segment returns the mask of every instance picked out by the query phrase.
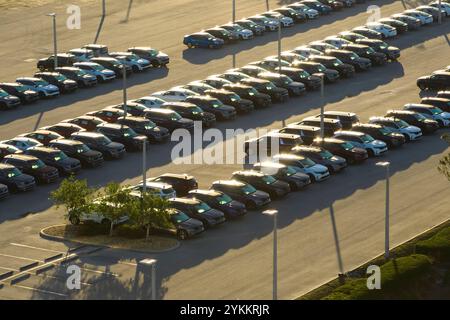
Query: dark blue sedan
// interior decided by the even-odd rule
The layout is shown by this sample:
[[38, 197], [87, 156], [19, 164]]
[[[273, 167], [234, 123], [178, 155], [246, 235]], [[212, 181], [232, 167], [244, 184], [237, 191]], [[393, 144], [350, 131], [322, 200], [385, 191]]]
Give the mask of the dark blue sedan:
[[210, 34], [205, 32], [198, 32], [200, 33], [196, 33], [189, 35], [185, 36], [183, 42], [186, 45], [190, 48], [196, 47], [207, 48], [221, 48], [224, 44], [224, 40], [217, 38]]
[[316, 0], [304, 0], [299, 2], [305, 5], [311, 9], [313, 9], [318, 11], [320, 15], [329, 15], [332, 10], [332, 8], [330, 6], [323, 4], [320, 2]]

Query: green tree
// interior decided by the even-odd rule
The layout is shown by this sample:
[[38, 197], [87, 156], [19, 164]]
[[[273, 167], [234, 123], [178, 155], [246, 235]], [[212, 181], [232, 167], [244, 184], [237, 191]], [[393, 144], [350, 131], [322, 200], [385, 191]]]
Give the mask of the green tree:
[[95, 209], [98, 214], [100, 214], [110, 221], [110, 231], [109, 235], [112, 236], [113, 234], [114, 224], [121, 218], [129, 215], [130, 207], [132, 200], [130, 193], [131, 190], [129, 188], [120, 186], [121, 185], [115, 182], [109, 182], [105, 187], [101, 193], [99, 198], [96, 199], [95, 204]]
[[[438, 167], [439, 172], [443, 173], [450, 181], [450, 153], [440, 159]], [[450, 144], [450, 134], [448, 133], [446, 133], [441, 136], [441, 139], [443, 139], [443, 140]]]
[[139, 197], [135, 197], [135, 200], [133, 202], [133, 207], [130, 211], [132, 216], [133, 223], [140, 227], [146, 228], [146, 241], [150, 240], [149, 239], [150, 233], [150, 229], [155, 226], [162, 227], [169, 227], [171, 224], [170, 217], [170, 213], [169, 202], [165, 199], [155, 196], [149, 193], [144, 193]]
[[55, 190], [51, 192], [50, 197], [58, 209], [61, 205], [66, 209], [65, 217], [69, 219], [72, 223], [77, 224], [79, 223], [81, 214], [90, 212], [93, 196], [96, 191], [96, 189], [89, 187], [86, 180], [77, 180], [74, 176], [70, 176], [62, 181], [59, 187]]

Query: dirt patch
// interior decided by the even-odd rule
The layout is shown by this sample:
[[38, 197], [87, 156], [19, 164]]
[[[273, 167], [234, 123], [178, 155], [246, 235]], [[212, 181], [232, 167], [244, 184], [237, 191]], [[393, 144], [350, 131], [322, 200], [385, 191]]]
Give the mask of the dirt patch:
[[154, 235], [151, 235], [147, 242], [145, 238], [145, 232], [139, 229], [123, 228], [119, 228], [114, 231], [114, 236], [109, 236], [108, 231], [108, 227], [104, 226], [88, 225], [58, 225], [45, 228], [41, 231], [42, 235], [60, 238], [62, 240], [67, 240], [92, 245], [106, 246], [112, 248], [134, 250], [146, 252], [162, 252], [177, 248], [179, 244], [178, 240], [172, 238]]

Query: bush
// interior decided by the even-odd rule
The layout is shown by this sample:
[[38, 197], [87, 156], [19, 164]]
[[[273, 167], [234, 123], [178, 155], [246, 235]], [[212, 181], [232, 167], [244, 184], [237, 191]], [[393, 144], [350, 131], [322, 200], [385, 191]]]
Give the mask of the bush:
[[431, 261], [427, 256], [418, 254], [407, 256], [394, 259], [381, 266], [381, 290], [369, 290], [366, 285], [366, 278], [354, 279], [350, 280], [345, 284], [337, 288], [329, 295], [323, 298], [326, 300], [363, 300], [381, 298], [387, 294], [393, 293], [397, 290], [405, 290], [405, 286], [409, 285], [417, 280], [427, 272], [431, 266]]
[[416, 245], [416, 252], [424, 254], [432, 255], [433, 257], [446, 259], [450, 258], [450, 226], [441, 230], [432, 237], [423, 241], [419, 241]]

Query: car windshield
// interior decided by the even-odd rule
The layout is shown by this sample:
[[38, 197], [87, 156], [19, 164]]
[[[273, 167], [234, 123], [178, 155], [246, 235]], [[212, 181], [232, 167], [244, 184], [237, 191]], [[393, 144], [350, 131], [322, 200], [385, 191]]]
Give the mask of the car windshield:
[[178, 113], [174, 112], [170, 114], [170, 119], [173, 121], [177, 121], [181, 119], [182, 118]]
[[203, 113], [203, 111], [200, 107], [196, 106], [194, 107], [192, 107], [188, 109], [192, 112], [191, 113], [195, 115]]
[[223, 104], [220, 100], [215, 99], [217, 100], [213, 100], [211, 104], [212, 107], [214, 108], [218, 108], [224, 105]]
[[122, 133], [124, 137], [136, 137], [137, 135], [137, 133], [132, 129], [130, 128], [126, 128], [122, 130]]
[[385, 136], [390, 134], [394, 131], [393, 130], [387, 127], [383, 127], [378, 130]]
[[58, 81], [63, 81], [67, 80], [67, 77], [61, 74], [59, 74], [53, 77]]
[[382, 48], [383, 50], [388, 48], [388, 44], [382, 41], [381, 42], [379, 46], [381, 50]]
[[31, 168], [34, 170], [38, 169], [43, 168], [46, 166], [45, 164], [42, 160], [38, 159], [39, 160], [34, 160], [29, 164], [31, 164]]
[[53, 157], [56, 162], [64, 160], [68, 158], [68, 156], [64, 153], [61, 151], [56, 153], [55, 153]]
[[333, 156], [334, 155], [330, 152], [326, 150], [324, 150], [319, 153], [322, 159], [331, 159]]
[[25, 87], [21, 85], [17, 86], [14, 86], [14, 87], [17, 91], [22, 93], [23, 92], [27, 91], [28, 89]]
[[172, 194], [174, 193], [174, 189], [172, 188], [164, 188], [166, 189], [161, 189], [161, 192], [166, 195]]
[[34, 81], [34, 84], [39, 87], [41, 87], [49, 85], [49, 83], [43, 80], [36, 80], [38, 81]]
[[87, 72], [81, 69], [77, 70], [75, 70], [75, 72], [78, 76], [82, 76], [87, 75]]
[[269, 185], [274, 183], [276, 180], [275, 178], [269, 175], [264, 175], [262, 178], [262, 179], [265, 183]]
[[273, 90], [277, 87], [271, 82], [267, 83], [265, 86], [267, 91], [268, 90]]
[[336, 58], [336, 59], [333, 60], [333, 66], [339, 66], [343, 64], [343, 62]]
[[357, 59], [358, 57], [359, 56], [355, 53], [351, 53], [350, 55], [350, 59], [353, 60]]
[[426, 117], [421, 114], [417, 113], [416, 113], [413, 115], [417, 120], [422, 121], [426, 120]]
[[363, 135], [360, 137], [363, 142], [365, 143], [369, 143], [374, 141], [375, 139], [369, 135]]
[[285, 172], [286, 176], [291, 176], [295, 174], [297, 172], [294, 167], [290, 166], [288, 166], [285, 168]]
[[98, 64], [94, 65], [92, 65], [92, 68], [97, 71], [101, 71], [105, 69], [104, 67]]
[[171, 219], [177, 224], [184, 222], [190, 219], [185, 213], [181, 212], [177, 212], [176, 214], [172, 214]]
[[321, 72], [325, 72], [326, 71], [326, 67], [323, 65], [321, 63], [318, 67], [318, 71]]
[[79, 154], [84, 153], [90, 151], [89, 147], [85, 146], [87, 145], [81, 144], [76, 146], [76, 152]]
[[249, 92], [247, 93], [251, 96], [253, 96], [259, 93], [258, 92], [257, 90], [253, 88], [249, 88], [247, 91]]
[[0, 89], [0, 97], [5, 97], [9, 95], [8, 93], [3, 90]]
[[443, 113], [443, 112], [440, 108], [436, 107], [431, 108], [429, 109], [433, 115], [437, 115]]
[[300, 71], [299, 73], [298, 71], [298, 76], [299, 74], [300, 78], [305, 79], [309, 77], [309, 74], [305, 71]]
[[156, 124], [155, 123], [151, 121], [147, 121], [144, 126], [145, 131], [146, 130], [150, 130], [156, 127]]
[[247, 184], [241, 188], [242, 192], [247, 195], [251, 194], [256, 192], [256, 189], [252, 186], [248, 184]]
[[375, 53], [375, 50], [373, 48], [369, 47], [367, 48], [366, 49], [366, 54], [371, 54]]
[[394, 123], [397, 127], [401, 129], [404, 128], [408, 127], [408, 123], [403, 120], [399, 119], [396, 119], [394, 122]]
[[306, 168], [314, 166], [315, 164], [312, 160], [308, 158], [305, 158], [301, 160], [300, 161], [305, 168], [306, 166]]
[[341, 144], [342, 145], [340, 146], [346, 150], [350, 150], [354, 149], [354, 145], [349, 142], [345, 142]]
[[21, 171], [16, 168], [12, 168], [7, 171], [7, 176], [8, 178], [12, 178], [20, 176], [22, 174]]
[[113, 142], [108, 138], [106, 136], [102, 136], [102, 137], [97, 138], [96, 141], [99, 145], [107, 145]]
[[240, 96], [239, 96], [236, 94], [230, 94], [229, 96], [231, 100], [231, 101], [236, 102], [234, 101], [238, 101], [240, 100]]
[[147, 51], [148, 54], [153, 57], [158, 55], [158, 51], [154, 49], [151, 49]]
[[282, 76], [280, 77], [284, 84], [287, 85], [291, 84], [293, 81], [292, 79], [286, 76]]
[[201, 214], [206, 212], [212, 209], [205, 203], [203, 202], [199, 203], [201, 204], [195, 205], [195, 209], [197, 212], [197, 213]]
[[218, 203], [221, 205], [224, 205], [229, 203], [232, 202], [232, 198], [229, 196], [225, 194], [223, 194], [221, 195], [216, 198]]

